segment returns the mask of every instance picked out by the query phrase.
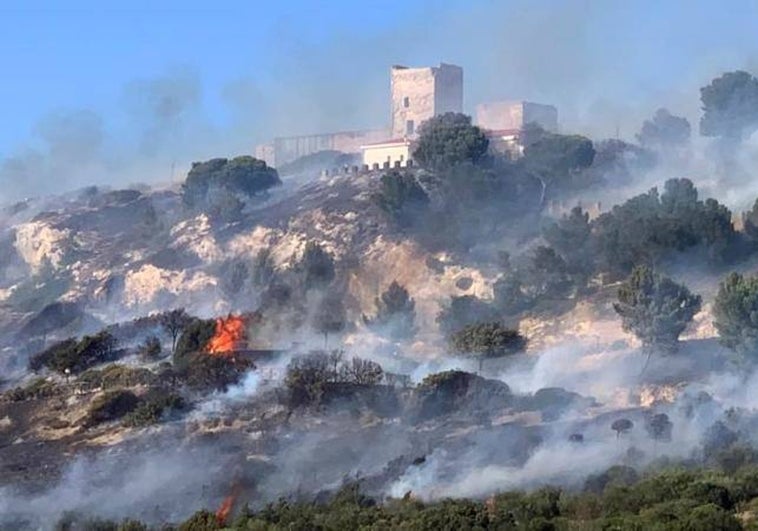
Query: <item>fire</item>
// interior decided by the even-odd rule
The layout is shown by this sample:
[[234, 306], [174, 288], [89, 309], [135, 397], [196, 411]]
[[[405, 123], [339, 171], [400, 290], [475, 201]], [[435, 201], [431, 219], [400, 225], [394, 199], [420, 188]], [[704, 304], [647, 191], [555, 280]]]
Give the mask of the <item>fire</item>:
[[226, 525], [228, 519], [231, 513], [235, 503], [238, 496], [237, 488], [234, 488], [231, 494], [226, 497], [221, 504], [216, 512], [216, 520], [218, 525], [222, 527]]
[[246, 322], [241, 316], [235, 316], [230, 314], [227, 318], [218, 318], [216, 321], [214, 336], [209, 341], [206, 348], [207, 352], [214, 354], [222, 354], [244, 349], [247, 345]]

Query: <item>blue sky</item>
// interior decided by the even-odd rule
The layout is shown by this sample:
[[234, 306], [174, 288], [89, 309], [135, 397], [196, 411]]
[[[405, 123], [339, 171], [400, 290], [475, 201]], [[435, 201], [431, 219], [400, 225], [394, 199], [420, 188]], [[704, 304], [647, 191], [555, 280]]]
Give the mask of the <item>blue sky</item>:
[[[70, 165], [44, 162], [51, 152], [65, 150], [52, 145], [50, 138], [103, 138], [93, 156], [108, 160], [106, 167], [147, 154], [159, 158], [164, 149], [173, 161], [244, 151], [267, 136], [384, 125], [387, 119], [388, 67], [395, 62], [417, 65], [455, 62], [465, 68], [465, 101], [469, 111], [479, 101], [502, 98], [524, 98], [557, 104], [564, 127], [595, 135], [610, 134], [617, 126], [629, 138], [643, 119], [661, 105], [697, 119], [699, 86], [725, 69], [746, 68], [758, 73], [758, 0], [711, 1], [499, 0], [270, 1], [66, 1], [4, 0], [0, 5], [0, 61], [3, 74], [0, 89], [0, 181], [54, 168], [75, 171]], [[150, 115], [159, 99], [178, 91], [180, 111], [167, 122]], [[90, 134], [77, 133], [82, 112], [91, 113]], [[33, 171], [26, 165], [31, 152], [38, 159]], [[7, 172], [8, 158], [18, 163], [16, 173]]]

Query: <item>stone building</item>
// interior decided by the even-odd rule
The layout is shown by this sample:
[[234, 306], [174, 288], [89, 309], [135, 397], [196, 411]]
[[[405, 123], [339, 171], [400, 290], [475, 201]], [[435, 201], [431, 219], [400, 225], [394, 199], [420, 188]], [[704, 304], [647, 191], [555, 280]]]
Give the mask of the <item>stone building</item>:
[[557, 132], [558, 126], [558, 112], [554, 106], [524, 101], [500, 101], [480, 104], [476, 106], [476, 124], [483, 129], [495, 131], [514, 130], [522, 130], [527, 123], [536, 123], [549, 132]]
[[396, 65], [391, 68], [391, 91], [392, 121], [391, 132], [392, 138], [416, 137], [418, 127], [425, 121], [437, 115], [447, 112], [462, 112], [463, 104], [463, 69], [458, 66], [442, 63], [437, 67], [412, 68]]

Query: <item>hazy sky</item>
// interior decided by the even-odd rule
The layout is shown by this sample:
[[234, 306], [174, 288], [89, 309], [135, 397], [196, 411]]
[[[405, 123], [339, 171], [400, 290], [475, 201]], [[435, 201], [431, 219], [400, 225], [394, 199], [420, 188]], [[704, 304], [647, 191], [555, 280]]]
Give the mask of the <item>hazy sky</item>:
[[482, 0], [435, 2], [423, 0], [341, 1], [191, 1], [3, 0], [0, 4], [0, 44], [3, 75], [0, 90], [0, 181], [57, 168], [76, 168], [79, 155], [91, 162], [107, 158], [109, 168], [141, 156], [186, 160], [243, 151], [269, 136], [386, 125], [388, 121], [388, 68], [394, 63], [421, 65], [452, 62], [465, 67], [465, 104], [469, 111], [479, 101], [503, 98], [524, 98], [558, 105], [563, 128], [600, 136], [613, 134], [618, 126], [624, 137], [632, 137], [642, 119], [662, 104], [697, 119], [699, 86], [724, 70], [742, 68], [758, 71], [758, 1], [598, 1]]

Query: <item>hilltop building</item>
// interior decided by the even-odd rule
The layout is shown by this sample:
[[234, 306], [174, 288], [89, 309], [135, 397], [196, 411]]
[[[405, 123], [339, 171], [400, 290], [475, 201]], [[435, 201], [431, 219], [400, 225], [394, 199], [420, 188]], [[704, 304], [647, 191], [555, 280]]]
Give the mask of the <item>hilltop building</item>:
[[522, 135], [524, 128], [527, 124], [535, 124], [550, 132], [555, 133], [558, 129], [558, 112], [554, 106], [524, 101], [498, 101], [476, 105], [476, 125], [485, 130], [490, 141], [490, 148], [492, 152], [508, 155], [512, 158], [517, 158], [523, 155], [524, 146], [522, 140]]
[[386, 140], [389, 136], [386, 129], [350, 131], [333, 133], [305, 135], [286, 137], [279, 137], [268, 143], [255, 146], [255, 157], [265, 161], [269, 166], [278, 167], [293, 161], [301, 157], [323, 151], [338, 151], [346, 153], [359, 153], [362, 145]]
[[[273, 167], [279, 167], [301, 157], [323, 151], [339, 151], [345, 153], [362, 153], [363, 164], [371, 168], [385, 168], [404, 167], [412, 164], [411, 156], [420, 125], [432, 117], [449, 112], [463, 112], [463, 68], [441, 62], [439, 66], [414, 68], [398, 65], [391, 66], [391, 122], [389, 128], [274, 138], [271, 142], [256, 147], [255, 156]], [[490, 140], [491, 151], [517, 158], [523, 154], [522, 133], [525, 125], [535, 123], [551, 133], [558, 130], [558, 117], [556, 107], [524, 101], [497, 101], [476, 105], [475, 124], [484, 129]]]
[[391, 92], [392, 120], [391, 133], [393, 138], [415, 137], [420, 124], [432, 117], [448, 112], [463, 112], [463, 69], [458, 66], [442, 63], [437, 67], [412, 68], [396, 65], [391, 68]]

